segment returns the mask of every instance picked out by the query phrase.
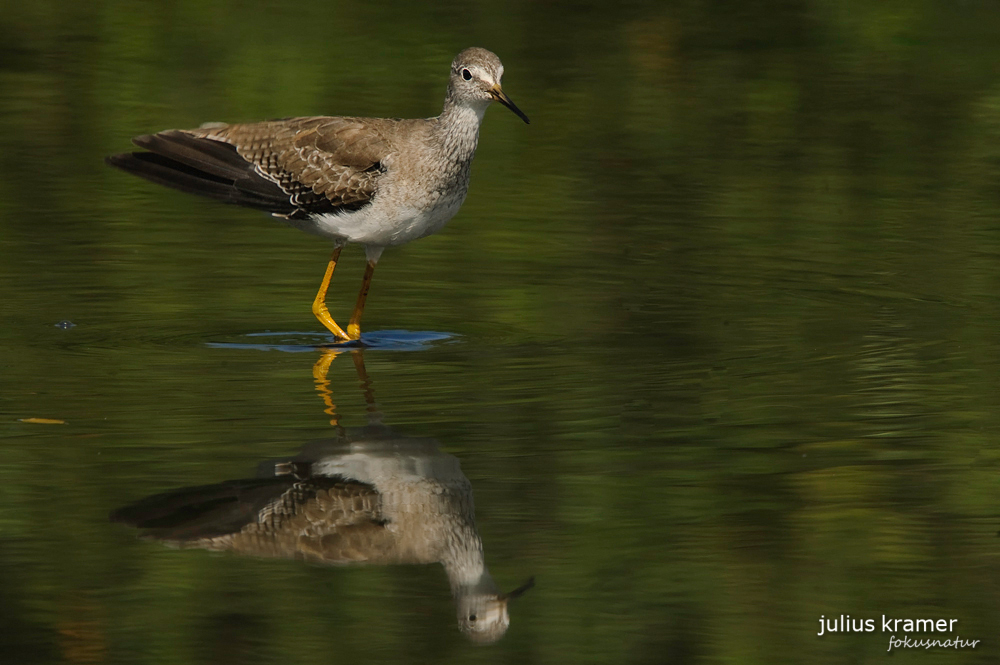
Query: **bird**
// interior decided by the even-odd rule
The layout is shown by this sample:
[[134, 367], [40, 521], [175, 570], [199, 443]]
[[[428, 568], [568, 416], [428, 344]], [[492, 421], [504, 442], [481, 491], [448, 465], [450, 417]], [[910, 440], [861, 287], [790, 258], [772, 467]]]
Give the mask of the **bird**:
[[112, 512], [109, 520], [141, 529], [145, 537], [176, 548], [231, 552], [252, 557], [296, 559], [323, 565], [358, 565], [443, 564], [456, 606], [458, 627], [473, 643], [488, 644], [503, 638], [510, 624], [508, 604], [534, 586], [534, 577], [512, 591], [501, 594], [485, 563], [483, 544], [476, 527], [471, 486], [456, 457], [440, 451], [436, 440], [402, 435], [377, 421], [361, 428], [346, 428], [340, 437], [309, 442], [294, 458], [260, 462], [257, 477], [177, 489], [146, 497]]
[[[526, 123], [531, 122], [502, 89], [503, 65], [494, 52], [474, 46], [461, 51], [452, 61], [443, 109], [438, 117], [415, 119], [320, 116], [300, 117], [241, 124], [207, 123], [196, 129], [172, 129], [131, 139], [142, 150], [107, 156], [107, 164], [162, 185], [224, 202], [261, 210], [297, 228], [333, 240], [334, 248], [312, 306], [313, 313], [339, 343], [360, 341], [361, 321], [375, 267], [386, 247], [398, 246], [439, 231], [459, 210], [467, 194], [472, 163], [484, 114], [491, 102], [500, 102]], [[359, 293], [346, 330], [335, 321], [326, 305], [326, 294], [341, 252], [349, 242], [363, 245], [367, 261]]]

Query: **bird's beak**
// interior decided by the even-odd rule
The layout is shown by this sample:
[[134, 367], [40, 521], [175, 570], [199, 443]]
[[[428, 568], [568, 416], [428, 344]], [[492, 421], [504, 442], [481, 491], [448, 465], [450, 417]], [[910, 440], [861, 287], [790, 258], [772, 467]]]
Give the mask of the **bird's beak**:
[[489, 91], [493, 98], [505, 106], [513, 112], [527, 124], [530, 124], [528, 117], [515, 105], [502, 89], [499, 83], [498, 83], [491, 87]]
[[[534, 587], [535, 583], [534, 577], [532, 577], [519, 587], [507, 593], [500, 596], [500, 599], [506, 601], [515, 599], [520, 597], [530, 589]], [[515, 112], [519, 112], [512, 108]]]

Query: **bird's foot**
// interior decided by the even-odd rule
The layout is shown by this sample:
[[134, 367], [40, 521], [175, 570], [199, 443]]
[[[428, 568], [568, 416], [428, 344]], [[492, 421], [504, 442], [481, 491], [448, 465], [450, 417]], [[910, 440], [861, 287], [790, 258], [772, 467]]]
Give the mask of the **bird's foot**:
[[338, 342], [342, 342], [351, 341], [352, 339], [336, 322], [332, 317], [324, 303], [318, 301], [313, 304], [312, 311], [318, 320], [336, 337]]

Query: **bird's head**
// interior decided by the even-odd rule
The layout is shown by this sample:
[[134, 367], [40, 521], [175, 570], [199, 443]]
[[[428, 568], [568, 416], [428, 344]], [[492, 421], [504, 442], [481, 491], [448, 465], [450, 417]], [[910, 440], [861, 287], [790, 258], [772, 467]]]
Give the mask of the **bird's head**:
[[477, 644], [491, 644], [504, 636], [510, 623], [508, 608], [509, 601], [518, 598], [535, 585], [533, 576], [519, 587], [506, 594], [494, 594], [471, 593], [458, 599], [458, 621], [459, 629]]
[[493, 53], [483, 48], [473, 47], [464, 50], [457, 55], [452, 63], [449, 86], [455, 99], [460, 102], [484, 109], [489, 103], [496, 101], [507, 107], [525, 122], [529, 123], [528, 117], [515, 105], [501, 88], [501, 81], [504, 69], [500, 59]]

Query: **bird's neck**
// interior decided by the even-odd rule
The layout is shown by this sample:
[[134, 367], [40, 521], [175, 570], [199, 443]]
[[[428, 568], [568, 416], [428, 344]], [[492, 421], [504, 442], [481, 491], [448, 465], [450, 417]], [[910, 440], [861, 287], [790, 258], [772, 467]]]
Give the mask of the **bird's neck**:
[[490, 596], [499, 596], [499, 590], [488, 569], [483, 565], [477, 569], [467, 568], [463, 570], [457, 570], [453, 567], [446, 566], [446, 570], [449, 580], [452, 596], [457, 599], [469, 597]]
[[482, 542], [473, 524], [465, 523], [460, 525], [453, 525], [444, 544], [441, 561], [447, 574], [453, 595], [457, 597], [477, 592], [497, 593], [496, 587], [485, 564]]
[[435, 130], [436, 137], [445, 149], [445, 153], [450, 160], [461, 163], [470, 163], [477, 147], [479, 129], [488, 103], [470, 105], [456, 102], [449, 94], [441, 114], [437, 119]]

